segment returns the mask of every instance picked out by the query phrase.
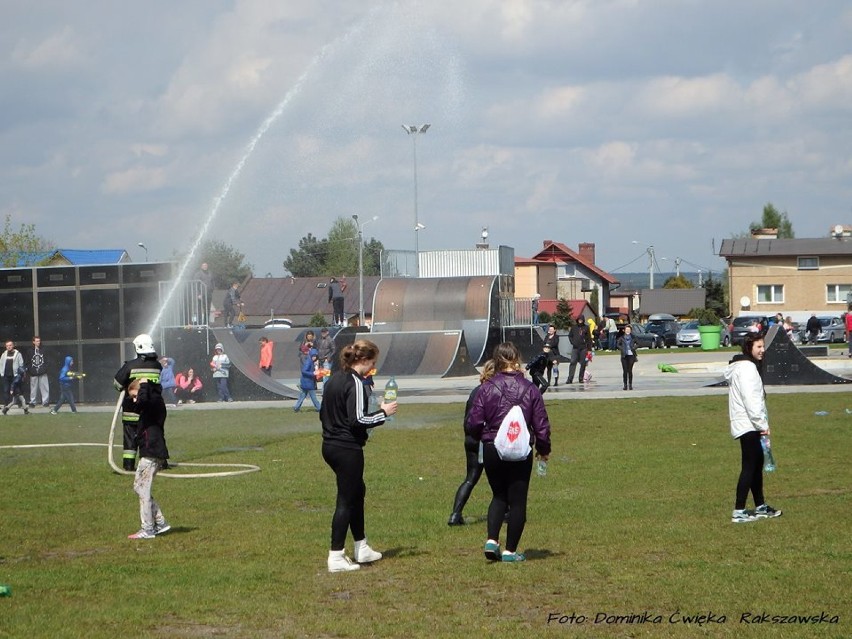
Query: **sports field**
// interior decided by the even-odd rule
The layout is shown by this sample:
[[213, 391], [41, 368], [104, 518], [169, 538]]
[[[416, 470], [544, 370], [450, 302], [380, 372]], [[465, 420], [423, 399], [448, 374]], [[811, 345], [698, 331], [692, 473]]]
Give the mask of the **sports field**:
[[[110, 472], [105, 446], [0, 448], [0, 583], [12, 586], [11, 597], [0, 597], [0, 637], [406, 637], [852, 637], [852, 469], [852, 400], [848, 393], [773, 395], [768, 399], [778, 471], [766, 477], [767, 501], [785, 514], [777, 519], [734, 525], [730, 520], [740, 447], [729, 438], [725, 396], [547, 401], [553, 426], [554, 451], [546, 478], [532, 478], [527, 527], [520, 548], [529, 559], [523, 564], [489, 564], [482, 555], [489, 490], [484, 476], [466, 509], [469, 526], [446, 526], [453, 495], [464, 474], [460, 404], [404, 404], [392, 427], [377, 429], [366, 448], [367, 530], [371, 545], [386, 554], [383, 560], [352, 574], [328, 574], [325, 567], [334, 497], [334, 477], [321, 460], [319, 422], [314, 411], [293, 414], [288, 401], [279, 409], [171, 411], [166, 434], [174, 462], [255, 463], [262, 471], [235, 477], [192, 479], [157, 478], [154, 492], [174, 529], [151, 541], [130, 541], [125, 537], [139, 528], [138, 501], [131, 488], [132, 478]], [[0, 419], [0, 446], [52, 443], [106, 443], [112, 415], [96, 413], [24, 416], [15, 411]]]

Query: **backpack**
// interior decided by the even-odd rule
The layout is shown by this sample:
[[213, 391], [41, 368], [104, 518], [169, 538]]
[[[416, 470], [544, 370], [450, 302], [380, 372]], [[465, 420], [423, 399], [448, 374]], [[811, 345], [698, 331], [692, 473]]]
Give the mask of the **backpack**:
[[494, 444], [500, 458], [505, 461], [520, 461], [526, 459], [531, 451], [529, 429], [522, 410], [519, 405], [515, 403], [503, 419], [494, 440]]

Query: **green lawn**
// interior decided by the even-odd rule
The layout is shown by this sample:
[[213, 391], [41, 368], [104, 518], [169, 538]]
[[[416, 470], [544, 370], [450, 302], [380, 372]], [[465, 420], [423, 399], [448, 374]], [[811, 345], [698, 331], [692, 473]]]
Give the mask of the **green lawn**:
[[[520, 547], [530, 560], [517, 565], [488, 563], [482, 555], [489, 490], [484, 476], [464, 513], [475, 522], [457, 529], [446, 526], [452, 498], [464, 472], [459, 405], [404, 405], [393, 427], [377, 430], [367, 447], [367, 530], [371, 545], [385, 553], [385, 559], [354, 574], [328, 574], [325, 567], [334, 497], [333, 476], [320, 458], [319, 424], [314, 412], [296, 415], [289, 409], [172, 412], [166, 427], [174, 462], [257, 463], [262, 472], [219, 479], [157, 479], [154, 491], [174, 529], [151, 542], [125, 539], [138, 528], [138, 503], [129, 477], [110, 473], [103, 447], [0, 449], [2, 540], [0, 544], [0, 583], [12, 586], [13, 596], [0, 599], [0, 637], [532, 637], [852, 637], [850, 509], [852, 397], [838, 393], [769, 396], [777, 470], [765, 480], [768, 503], [786, 512], [780, 519], [737, 525], [729, 523], [740, 452], [728, 434], [726, 397], [547, 401], [554, 430], [554, 451], [546, 478], [533, 477], [527, 527]], [[64, 442], [106, 442], [111, 414], [62, 414], [0, 417], [0, 445]], [[782, 616], [823, 614], [839, 623], [781, 624]]]

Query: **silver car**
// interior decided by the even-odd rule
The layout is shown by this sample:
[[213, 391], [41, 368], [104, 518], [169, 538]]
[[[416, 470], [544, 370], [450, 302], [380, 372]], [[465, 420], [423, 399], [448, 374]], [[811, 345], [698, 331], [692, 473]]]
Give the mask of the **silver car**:
[[[821, 326], [821, 330], [817, 337], [817, 342], [825, 342], [832, 343], [845, 341], [845, 326], [840, 317], [832, 316], [817, 316]], [[810, 339], [804, 324], [800, 332], [801, 341], [804, 345]]]
[[[694, 320], [685, 324], [676, 335], [676, 345], [680, 347], [697, 346], [701, 346], [700, 338], [700, 334], [698, 330], [699, 322]], [[720, 344], [725, 347], [729, 346], [731, 342], [729, 330], [727, 326], [723, 322], [719, 322], [722, 329], [720, 337]]]

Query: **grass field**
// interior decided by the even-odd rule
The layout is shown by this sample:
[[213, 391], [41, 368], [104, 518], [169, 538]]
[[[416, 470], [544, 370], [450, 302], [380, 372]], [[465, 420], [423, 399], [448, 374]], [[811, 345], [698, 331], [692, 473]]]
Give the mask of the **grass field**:
[[[482, 555], [489, 490], [484, 476], [464, 514], [475, 522], [455, 529], [446, 525], [453, 495], [464, 473], [459, 404], [404, 405], [393, 427], [378, 429], [366, 447], [367, 531], [371, 543], [386, 559], [352, 574], [328, 574], [325, 566], [334, 496], [333, 476], [320, 458], [319, 422], [314, 412], [295, 415], [289, 408], [230, 411], [173, 411], [166, 431], [174, 462], [257, 463], [263, 471], [237, 477], [206, 479], [157, 479], [154, 491], [174, 530], [151, 541], [129, 541], [125, 536], [138, 529], [138, 503], [129, 477], [110, 473], [104, 447], [0, 449], [2, 537], [0, 541], [0, 583], [11, 585], [13, 596], [0, 599], [0, 637], [432, 637], [852, 637], [852, 562], [850, 488], [851, 399], [849, 394], [770, 395], [769, 405], [778, 470], [765, 480], [768, 503], [786, 512], [780, 519], [737, 525], [729, 523], [740, 449], [728, 434], [726, 397], [548, 401], [555, 445], [547, 477], [532, 479], [527, 527], [520, 547], [530, 559], [524, 564], [491, 564]], [[71, 442], [106, 442], [110, 416], [101, 413], [0, 417], [0, 445]], [[784, 624], [788, 615], [824, 618], [806, 623]]]

